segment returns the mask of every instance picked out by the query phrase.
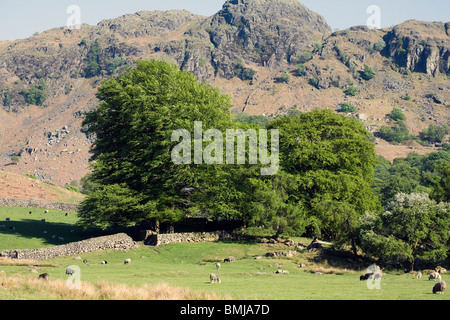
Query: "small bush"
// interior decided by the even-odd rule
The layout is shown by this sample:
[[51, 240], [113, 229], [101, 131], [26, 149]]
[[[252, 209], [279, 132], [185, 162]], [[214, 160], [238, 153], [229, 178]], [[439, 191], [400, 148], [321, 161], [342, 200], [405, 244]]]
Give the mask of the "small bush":
[[381, 52], [386, 46], [386, 42], [382, 39], [379, 40], [379, 41], [375, 43], [373, 49], [379, 52]]
[[301, 76], [304, 75], [305, 71], [305, 67], [304, 64], [298, 64], [296, 72], [297, 76]]
[[359, 94], [359, 89], [352, 85], [350, 86], [343, 92], [347, 95], [355, 96]]
[[284, 72], [279, 79], [280, 82], [285, 83], [289, 83], [290, 77], [290, 75], [288, 73]]
[[309, 84], [314, 87], [318, 89], [319, 89], [318, 83], [319, 85], [319, 80], [316, 78], [312, 78], [309, 80]]
[[397, 125], [393, 127], [383, 126], [380, 129], [380, 137], [389, 142], [393, 142], [400, 143], [409, 140], [415, 140], [416, 138], [415, 136], [410, 133], [403, 121], [398, 121]]
[[400, 108], [396, 107], [395, 106], [390, 114], [388, 114], [388, 115], [391, 120], [396, 121], [402, 121], [406, 120], [406, 117]]
[[38, 86], [34, 86], [28, 90], [22, 90], [21, 94], [23, 95], [27, 104], [37, 105], [41, 105], [44, 103], [48, 96], [46, 91], [47, 85], [44, 79], [40, 79], [39, 84]]
[[242, 64], [238, 64], [236, 65], [235, 66], [235, 75], [239, 78], [244, 81], [248, 80], [252, 80], [254, 76], [256, 73], [256, 71], [252, 69], [243, 67]]
[[351, 113], [356, 111], [356, 107], [346, 102], [340, 105], [340, 109], [336, 110], [339, 112], [347, 113]]
[[366, 64], [364, 66], [364, 71], [360, 72], [360, 76], [365, 80], [367, 81], [373, 79], [376, 75], [374, 69]]
[[313, 56], [311, 52], [307, 51], [308, 52], [303, 52], [296, 55], [296, 59], [298, 64], [303, 64], [311, 60]]
[[439, 143], [443, 142], [446, 136], [446, 135], [450, 133], [450, 126], [448, 125], [437, 126], [437, 125], [430, 124], [428, 128], [423, 130], [420, 136], [422, 140], [431, 142], [432, 143]]
[[12, 156], [11, 159], [12, 162], [17, 165], [20, 161], [20, 157], [18, 156]]

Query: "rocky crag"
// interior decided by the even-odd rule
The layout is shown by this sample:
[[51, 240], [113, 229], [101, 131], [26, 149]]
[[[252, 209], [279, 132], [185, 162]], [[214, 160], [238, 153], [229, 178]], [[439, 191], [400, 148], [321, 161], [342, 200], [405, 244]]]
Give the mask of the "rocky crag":
[[[232, 95], [235, 111], [275, 116], [293, 109], [308, 111], [317, 107], [335, 109], [345, 101], [357, 107], [355, 114], [373, 133], [388, 121], [386, 116], [394, 106], [400, 107], [407, 116], [407, 128], [417, 134], [430, 124], [449, 124], [450, 85], [448, 79], [450, 63], [450, 23], [410, 21], [382, 30], [371, 30], [363, 25], [333, 33], [323, 17], [313, 12], [296, 0], [228, 0], [220, 11], [210, 17], [199, 16], [184, 10], [140, 12], [102, 21], [95, 26], [82, 25], [81, 29], [56, 28], [22, 40], [0, 42], [0, 166], [9, 171], [32, 174], [42, 180], [60, 185], [77, 184], [89, 170], [90, 147], [94, 140], [82, 127], [83, 113], [99, 104], [94, 94], [103, 79], [119, 76], [138, 59], [163, 59], [177, 64], [182, 69], [192, 73], [201, 81], [206, 81]], [[387, 157], [412, 151], [427, 153], [434, 149], [414, 146], [391, 146], [381, 140], [377, 146], [387, 145], [378, 151]], [[366, 64], [375, 69], [376, 77], [370, 80], [361, 79], [360, 74]], [[344, 93], [349, 86], [356, 86], [360, 92], [355, 97]], [[20, 156], [18, 164], [10, 162], [13, 155]]]

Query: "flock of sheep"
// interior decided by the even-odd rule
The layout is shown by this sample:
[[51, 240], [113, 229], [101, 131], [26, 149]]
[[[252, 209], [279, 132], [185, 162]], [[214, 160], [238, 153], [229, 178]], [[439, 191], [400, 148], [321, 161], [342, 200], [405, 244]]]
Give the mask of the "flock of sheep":
[[[442, 280], [442, 278], [441, 274], [442, 274], [446, 273], [446, 269], [442, 268], [437, 269], [439, 270], [433, 272], [429, 275], [428, 280], [433, 280], [438, 281], [434, 286], [432, 291], [434, 295], [435, 294], [437, 293], [444, 294], [444, 293], [446, 289], [446, 282]], [[416, 276], [419, 280], [422, 276], [422, 272], [419, 271]]]
[[[446, 269], [440, 267], [438, 270], [430, 273], [428, 280], [433, 280], [438, 281], [434, 286], [432, 290], [433, 294], [439, 293], [440, 294], [444, 294], [446, 287], [446, 282], [442, 280], [442, 274], [446, 273]], [[380, 280], [383, 276], [381, 269], [376, 272], [370, 272], [360, 276], [360, 281], [371, 280]], [[219, 275], [216, 273], [210, 273], [210, 284], [216, 283], [220, 284], [221, 282]], [[224, 259], [224, 263], [236, 262], [236, 257], [230, 256]], [[39, 275], [39, 279], [49, 280], [49, 273], [43, 274]], [[66, 268], [66, 275], [74, 275], [75, 271], [70, 268]], [[421, 279], [423, 275], [420, 271], [416, 275], [416, 279]], [[127, 265], [131, 263], [131, 259], [124, 259], [124, 264]], [[217, 262], [215, 266], [218, 271], [221, 268], [221, 264]], [[109, 263], [105, 260], [99, 262], [104, 265]], [[82, 264], [86, 264], [89, 262], [85, 259]], [[76, 260], [82, 259], [81, 257], [77, 257]]]
[[[210, 276], [210, 282], [213, 283], [221, 283], [221, 281], [218, 275], [214, 273], [211, 273]], [[236, 262], [236, 258], [232, 256], [228, 256], [230, 257], [224, 259], [224, 263], [229, 262]], [[218, 271], [221, 267], [221, 265], [220, 263], [216, 263], [216, 268]]]
[[[67, 267], [65, 273], [67, 275], [71, 275], [71, 276], [75, 274], [75, 270], [71, 269], [73, 268]], [[43, 273], [38, 276], [39, 279], [48, 280], [49, 280], [49, 274], [47, 273]], [[124, 264], [126, 265], [131, 263], [131, 259], [128, 258], [124, 260]], [[99, 263], [103, 265], [105, 265], [109, 263], [105, 260], [103, 260]], [[88, 260], [84, 259], [82, 263], [86, 265], [88, 262]], [[76, 260], [80, 260], [81, 258], [82, 257], [77, 257], [73, 259]]]
[[[432, 290], [433, 295], [434, 294], [438, 293], [443, 295], [446, 289], [446, 282], [442, 280], [442, 275], [440, 274], [444, 274], [446, 273], [446, 269], [442, 268], [440, 268], [436, 271], [431, 272], [428, 278], [428, 280], [434, 280], [435, 282], [438, 281], [434, 286]], [[382, 279], [382, 274], [380, 270], [379, 272], [375, 273], [374, 272], [370, 273], [367, 273], [361, 276], [360, 277], [360, 281]], [[417, 280], [418, 279], [422, 279], [423, 274], [420, 270], [416, 275]]]

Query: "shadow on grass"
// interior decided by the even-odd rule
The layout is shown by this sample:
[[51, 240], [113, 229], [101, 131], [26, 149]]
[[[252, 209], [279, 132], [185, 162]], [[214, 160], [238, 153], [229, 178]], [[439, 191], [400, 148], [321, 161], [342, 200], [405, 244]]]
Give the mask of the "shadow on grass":
[[[45, 222], [29, 219], [26, 219], [18, 221], [6, 221], [0, 222], [0, 235], [11, 235], [23, 238], [30, 239], [30, 244], [32, 247], [31, 239], [36, 239], [37, 245], [54, 246], [85, 240], [93, 237], [106, 235], [110, 233], [103, 232], [99, 229], [94, 229], [86, 230], [81, 227], [72, 224], [51, 222]], [[18, 249], [10, 247], [9, 249]]]
[[341, 250], [337, 250], [325, 248], [317, 252], [315, 256], [308, 259], [311, 262], [318, 264], [329, 265], [327, 266], [337, 268], [341, 269], [360, 270], [365, 269], [374, 263], [374, 261], [368, 258], [356, 255], [349, 251]]

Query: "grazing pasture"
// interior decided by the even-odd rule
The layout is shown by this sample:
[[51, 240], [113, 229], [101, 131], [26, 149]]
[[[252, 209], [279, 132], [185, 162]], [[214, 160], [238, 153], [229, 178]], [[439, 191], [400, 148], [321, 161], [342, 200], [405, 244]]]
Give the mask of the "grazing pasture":
[[83, 232], [82, 228], [76, 226], [77, 217], [77, 213], [49, 209], [10, 207], [0, 207], [0, 252], [7, 249], [32, 249], [64, 244], [75, 241], [84, 240], [90, 236]]
[[[294, 250], [282, 244], [269, 244], [242, 242], [218, 242], [214, 243], [183, 243], [152, 247], [141, 244], [137, 249], [126, 252], [121, 250], [109, 250], [36, 262], [30, 261], [10, 261], [0, 258], [0, 281], [6, 288], [0, 288], [0, 299], [159, 299], [229, 299], [254, 300], [450, 300], [450, 294], [432, 294], [435, 280], [428, 280], [428, 275], [418, 279], [413, 274], [406, 274], [402, 271], [385, 271], [379, 289], [369, 289], [366, 281], [360, 281], [360, 276], [365, 274], [367, 266], [353, 264], [346, 259], [338, 257], [334, 260], [320, 252], [310, 252], [303, 250], [288, 258], [265, 257], [265, 253]], [[0, 229], [0, 250], [26, 248], [30, 249], [61, 244], [59, 240], [51, 238], [52, 234], [62, 235], [65, 242], [81, 240], [88, 236], [75, 226], [76, 214], [65, 216], [65, 212], [51, 211], [45, 214], [43, 209], [36, 209], [29, 215], [30, 210], [22, 208], [0, 208], [0, 225], [7, 224], [8, 228]], [[79, 275], [84, 293], [72, 291], [65, 287], [67, 279], [74, 275], [66, 274], [67, 268], [81, 271]], [[216, 273], [222, 282], [211, 284], [210, 273]], [[237, 260], [232, 263], [222, 263], [231, 256]], [[49, 274], [48, 280], [38, 279], [40, 274]], [[131, 296], [128, 292], [143, 292], [138, 296]], [[289, 273], [274, 273], [278, 270], [284, 270]], [[306, 244], [311, 240], [299, 239]], [[12, 221], [4, 221], [9, 216]], [[42, 225], [41, 219], [47, 219]], [[441, 277], [446, 280], [447, 274]], [[107, 264], [100, 263], [107, 260]]]

